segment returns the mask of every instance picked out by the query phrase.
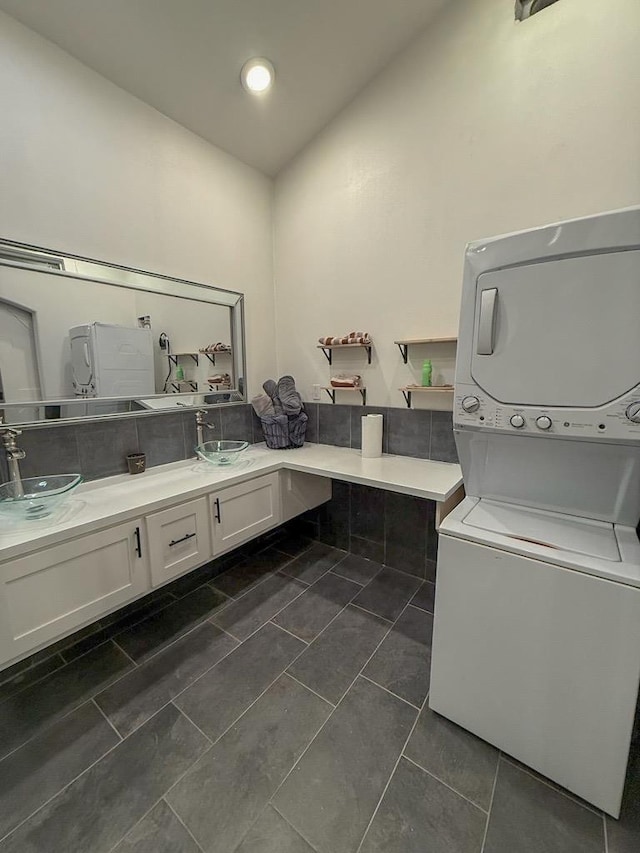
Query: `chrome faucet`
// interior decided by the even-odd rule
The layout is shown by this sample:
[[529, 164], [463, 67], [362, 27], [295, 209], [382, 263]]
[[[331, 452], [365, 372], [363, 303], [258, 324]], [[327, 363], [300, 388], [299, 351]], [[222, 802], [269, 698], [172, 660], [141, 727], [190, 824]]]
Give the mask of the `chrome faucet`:
[[198, 410], [196, 414], [197, 445], [198, 447], [204, 443], [204, 429], [205, 427], [212, 430], [216, 428], [214, 425], [205, 421], [206, 410]]
[[23, 433], [21, 430], [8, 427], [0, 427], [0, 434], [7, 462], [10, 480], [14, 485], [14, 497], [22, 497], [24, 493], [19, 465], [19, 461], [25, 458], [26, 452], [16, 445], [16, 438]]

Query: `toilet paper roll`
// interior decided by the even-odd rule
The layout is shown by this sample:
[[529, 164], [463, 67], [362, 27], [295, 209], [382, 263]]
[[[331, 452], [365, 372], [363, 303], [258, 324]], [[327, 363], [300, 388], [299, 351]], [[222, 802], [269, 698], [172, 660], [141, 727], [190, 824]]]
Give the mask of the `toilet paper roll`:
[[382, 456], [383, 416], [379, 414], [373, 414], [362, 417], [362, 440], [361, 442], [363, 458], [376, 458]]

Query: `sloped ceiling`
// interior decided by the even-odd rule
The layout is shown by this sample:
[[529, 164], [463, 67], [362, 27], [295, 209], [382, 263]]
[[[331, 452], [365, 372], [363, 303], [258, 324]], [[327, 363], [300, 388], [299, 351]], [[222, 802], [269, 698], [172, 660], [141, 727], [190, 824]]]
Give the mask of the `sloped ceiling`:
[[[241, 160], [273, 176], [393, 58], [423, 28], [445, 0], [0, 0], [0, 8], [124, 89]], [[257, 99], [244, 92], [238, 80], [243, 61], [253, 56], [266, 56], [276, 65], [277, 83], [267, 97]]]

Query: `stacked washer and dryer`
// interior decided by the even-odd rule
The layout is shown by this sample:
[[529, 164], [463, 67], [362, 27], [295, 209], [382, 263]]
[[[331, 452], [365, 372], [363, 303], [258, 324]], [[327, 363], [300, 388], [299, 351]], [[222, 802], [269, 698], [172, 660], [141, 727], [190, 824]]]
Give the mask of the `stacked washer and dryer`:
[[468, 497], [441, 523], [429, 707], [612, 815], [619, 815], [640, 680], [640, 545], [636, 531], [640, 513], [640, 206], [469, 244], [466, 251], [454, 407], [454, 431]]

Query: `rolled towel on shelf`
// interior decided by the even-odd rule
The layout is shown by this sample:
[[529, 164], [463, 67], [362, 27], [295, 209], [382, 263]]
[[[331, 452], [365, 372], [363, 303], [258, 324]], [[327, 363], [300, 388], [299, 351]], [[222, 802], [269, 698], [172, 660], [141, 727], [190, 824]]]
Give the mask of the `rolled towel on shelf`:
[[231, 383], [231, 376], [227, 373], [220, 373], [207, 378], [207, 383], [211, 385], [222, 385], [230, 387]]
[[359, 332], [351, 332], [343, 336], [326, 336], [318, 339], [321, 346], [336, 346], [359, 345], [371, 345], [371, 338], [368, 332]]
[[344, 376], [343, 374], [330, 378], [330, 385], [335, 388], [359, 388], [362, 384], [362, 377], [359, 375]]
[[220, 342], [206, 346], [199, 349], [199, 353], [212, 353], [231, 352], [231, 345]]

